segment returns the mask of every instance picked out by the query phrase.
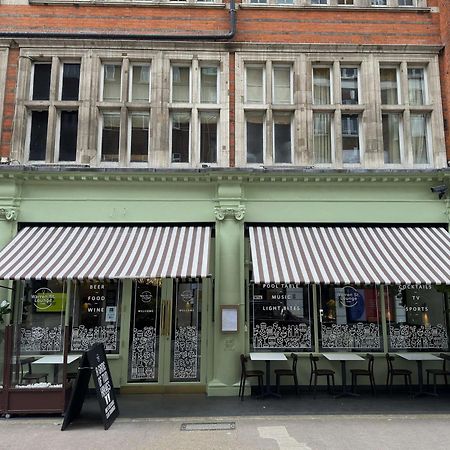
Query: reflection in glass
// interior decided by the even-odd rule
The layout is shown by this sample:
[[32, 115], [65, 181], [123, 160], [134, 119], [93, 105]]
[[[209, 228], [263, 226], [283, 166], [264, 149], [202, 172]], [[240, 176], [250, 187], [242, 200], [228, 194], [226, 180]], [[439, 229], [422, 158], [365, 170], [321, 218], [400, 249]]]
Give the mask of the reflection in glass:
[[181, 66], [172, 66], [172, 102], [190, 102], [190, 68]]
[[117, 64], [105, 64], [104, 67], [103, 92], [103, 101], [119, 101], [121, 97], [121, 65]]
[[423, 105], [425, 102], [425, 91], [424, 68], [408, 68], [408, 85], [409, 101], [411, 105]]
[[201, 96], [201, 103], [217, 103], [217, 67], [201, 67], [200, 72], [201, 70], [201, 90], [200, 88]]
[[386, 312], [386, 318], [388, 325], [388, 338], [390, 351], [400, 350], [421, 351], [448, 350], [448, 335], [445, 311], [444, 295], [430, 285], [421, 284], [417, 285], [403, 285], [387, 287], [385, 292]]
[[380, 80], [381, 100], [382, 105], [391, 105], [399, 103], [398, 95], [397, 72], [397, 68], [380, 68]]
[[130, 118], [131, 122], [131, 135], [130, 162], [148, 162], [149, 132], [149, 113], [132, 113]]
[[285, 114], [279, 113], [274, 115], [274, 163], [285, 163], [287, 164], [292, 162], [291, 157], [291, 114]]
[[273, 103], [278, 104], [287, 104], [291, 103], [291, 68], [288, 66], [274, 66], [273, 71], [273, 89]]
[[341, 122], [342, 122], [342, 153], [343, 163], [351, 163], [355, 164], [360, 163], [360, 153], [359, 130], [359, 119], [358, 115], [347, 115], [343, 114]]
[[218, 112], [202, 112], [199, 114], [200, 120], [200, 163], [217, 163], [217, 132]]
[[119, 148], [120, 126], [120, 113], [108, 113], [104, 112], [103, 115], [102, 140], [101, 155], [101, 162], [118, 162], [119, 158]]
[[246, 133], [247, 163], [263, 163], [264, 151], [264, 115], [261, 113], [246, 113]]
[[401, 162], [400, 157], [400, 115], [395, 113], [390, 113], [388, 114], [382, 114], [383, 145], [384, 147], [384, 162], [387, 164], [398, 164]]
[[358, 93], [358, 68], [341, 68], [341, 86], [342, 100], [342, 104], [359, 104]]
[[375, 287], [362, 287], [346, 286], [340, 287], [332, 285], [319, 285], [319, 317], [321, 324], [320, 343], [321, 349], [334, 350], [381, 351], [382, 346], [379, 303]]
[[253, 284], [250, 302], [250, 343], [252, 350], [297, 351], [307, 351], [312, 349], [312, 323], [309, 292], [307, 288], [296, 284], [274, 283]]
[[246, 68], [246, 103], [263, 103], [263, 86], [264, 72], [263, 67], [258, 67], [250, 66]]
[[131, 101], [148, 102], [150, 93], [150, 65], [132, 65], [132, 80]]
[[172, 113], [172, 157], [171, 159], [173, 163], [185, 163], [189, 162], [190, 130], [190, 113], [188, 112]]

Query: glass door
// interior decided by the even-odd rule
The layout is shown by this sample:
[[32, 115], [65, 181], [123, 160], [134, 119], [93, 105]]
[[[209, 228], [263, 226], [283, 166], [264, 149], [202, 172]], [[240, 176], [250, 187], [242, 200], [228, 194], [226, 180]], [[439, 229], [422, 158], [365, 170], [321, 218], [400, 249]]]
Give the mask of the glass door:
[[128, 369], [128, 383], [152, 383], [164, 384], [200, 381], [200, 375], [202, 323], [202, 282], [189, 280], [150, 279], [133, 281], [130, 323]]

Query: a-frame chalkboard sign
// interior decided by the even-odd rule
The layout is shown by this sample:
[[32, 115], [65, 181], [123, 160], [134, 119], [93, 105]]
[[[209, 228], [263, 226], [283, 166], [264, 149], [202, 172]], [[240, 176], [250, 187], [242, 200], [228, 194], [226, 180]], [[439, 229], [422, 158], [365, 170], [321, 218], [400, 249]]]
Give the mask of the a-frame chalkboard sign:
[[111, 376], [103, 344], [94, 344], [89, 351], [83, 353], [81, 360], [77, 378], [74, 385], [70, 401], [64, 415], [64, 418], [61, 430], [65, 430], [69, 424], [79, 416], [88, 388], [91, 375], [93, 375], [97, 399], [99, 403], [102, 418], [105, 430], [107, 430], [119, 415], [119, 410]]

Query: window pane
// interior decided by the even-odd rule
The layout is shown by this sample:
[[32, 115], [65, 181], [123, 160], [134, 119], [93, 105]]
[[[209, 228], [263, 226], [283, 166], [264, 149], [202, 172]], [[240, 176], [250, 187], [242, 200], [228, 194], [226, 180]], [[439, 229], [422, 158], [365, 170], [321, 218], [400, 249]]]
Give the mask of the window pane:
[[313, 86], [314, 104], [330, 104], [331, 100], [330, 91], [330, 68], [313, 68]]
[[250, 345], [252, 350], [302, 351], [310, 351], [312, 347], [312, 318], [310, 296], [307, 288], [297, 284], [282, 284], [268, 283], [266, 284], [254, 284], [250, 301]]
[[80, 64], [63, 64], [63, 74], [62, 85], [61, 100], [69, 101], [72, 100], [79, 100], [79, 92], [80, 70]]
[[34, 67], [33, 91], [32, 100], [49, 100], [50, 87], [51, 71], [51, 64], [35, 64]]
[[131, 137], [130, 160], [132, 162], [147, 162], [148, 160], [149, 129], [149, 113], [133, 113], [131, 116]]
[[217, 67], [201, 67], [201, 102], [206, 103], [217, 103]]
[[246, 67], [246, 102], [251, 103], [263, 103], [263, 67]]
[[76, 282], [74, 286], [72, 320], [72, 330], [70, 346], [71, 351], [79, 352], [89, 350], [92, 345], [98, 343], [103, 343], [106, 353], [119, 353], [120, 323], [120, 284], [117, 280], [97, 282], [91, 281]]
[[342, 104], [358, 104], [358, 68], [341, 68], [341, 80]]
[[319, 285], [319, 313], [322, 319], [320, 325], [320, 344], [321, 350], [348, 350], [371, 351], [383, 351], [382, 344], [380, 316], [380, 308], [375, 287], [353, 286], [346, 286], [340, 287], [333, 285]]
[[106, 162], [118, 162], [119, 158], [119, 147], [120, 125], [120, 113], [104, 113], [103, 116], [102, 144], [101, 161]]
[[360, 153], [359, 130], [359, 117], [356, 115], [342, 115], [342, 151], [343, 163], [360, 163]]
[[172, 102], [190, 102], [190, 68], [188, 67], [172, 66]]
[[314, 5], [326, 5], [328, 4], [328, 0], [311, 0], [311, 4]]
[[387, 0], [371, 0], [371, 4], [375, 6], [386, 6], [387, 4]]
[[48, 124], [48, 111], [33, 111], [31, 114], [31, 131], [30, 138], [29, 159], [35, 161], [45, 161], [46, 157], [47, 128]]
[[108, 101], [119, 101], [121, 97], [121, 65], [105, 64], [104, 67], [104, 75], [103, 96], [103, 100]]
[[292, 0], [276, 0], [276, 4], [280, 5], [284, 4], [291, 5], [295, 2]]
[[425, 102], [425, 91], [424, 70], [421, 68], [413, 68], [408, 70], [408, 83], [409, 101], [411, 105], [423, 105]]
[[201, 112], [200, 115], [200, 163], [217, 163], [217, 131], [218, 113], [214, 112]]
[[380, 68], [380, 78], [381, 100], [382, 104], [388, 105], [389, 104], [398, 104], [398, 96], [397, 73], [397, 69], [393, 68]]
[[291, 71], [290, 67], [275, 66], [273, 70], [273, 76], [274, 80], [273, 82], [274, 86], [273, 99], [273, 103], [281, 103], [285, 104], [287, 103], [291, 103]]
[[427, 133], [427, 116], [423, 114], [411, 114], [411, 132], [412, 140], [413, 162], [415, 164], [427, 164], [428, 162]]
[[415, 4], [414, 5], [414, 0], [398, 0], [398, 5], [401, 6], [414, 6]]
[[388, 332], [389, 350], [396, 351], [400, 350], [425, 351], [448, 350], [448, 336], [445, 309], [444, 295], [430, 285], [407, 285], [391, 286], [387, 288], [385, 293], [386, 303], [386, 319], [388, 323]]
[[384, 153], [384, 162], [388, 164], [400, 164], [400, 129], [399, 131], [400, 123], [400, 118], [398, 114], [383, 114], [382, 117], [383, 141]]
[[177, 163], [185, 163], [189, 162], [190, 129], [190, 113], [174, 113], [172, 116], [172, 162]]
[[132, 67], [132, 87], [131, 100], [136, 101], [149, 102], [150, 76], [150, 66], [146, 65], [142, 66], [134, 65]]
[[313, 117], [314, 127], [313, 147], [314, 149], [314, 163], [332, 163], [331, 138], [331, 115], [327, 113], [315, 113]]
[[247, 159], [247, 163], [263, 163], [264, 128], [263, 124], [264, 118], [262, 114], [246, 114], [246, 129]]
[[77, 141], [78, 113], [78, 111], [62, 111], [60, 118], [60, 129], [59, 152], [59, 161], [76, 161]]
[[291, 116], [288, 114], [275, 114], [274, 117], [274, 163], [291, 163]]
[[352, 5], [354, 4], [354, 0], [338, 0], [338, 5]]

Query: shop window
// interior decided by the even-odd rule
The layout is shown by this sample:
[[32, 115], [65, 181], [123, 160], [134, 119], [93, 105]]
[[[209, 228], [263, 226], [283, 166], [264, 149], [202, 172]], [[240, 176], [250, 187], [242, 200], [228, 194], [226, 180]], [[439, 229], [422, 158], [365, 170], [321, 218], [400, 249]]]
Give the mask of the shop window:
[[103, 342], [106, 353], [119, 353], [120, 331], [120, 290], [121, 286], [119, 281], [112, 281], [97, 281], [75, 282], [73, 286], [72, 311], [72, 322], [70, 346], [70, 350], [74, 352], [87, 351], [94, 344]]
[[66, 283], [50, 280], [33, 280], [17, 284], [18, 292], [18, 300], [14, 314], [14, 332], [13, 355], [11, 363], [12, 386], [45, 387], [52, 385], [61, 385], [62, 380], [59, 373], [62, 366], [49, 363], [41, 364], [45, 355], [58, 355], [62, 358], [64, 347], [64, 319], [67, 302], [67, 294]]
[[272, 283], [270, 284], [256, 284], [251, 286], [250, 311], [250, 345], [252, 350], [261, 351], [312, 351], [312, 317], [310, 303], [310, 296], [307, 288], [296, 284]]
[[400, 285], [386, 288], [386, 318], [388, 325], [388, 339], [390, 351], [448, 351], [448, 332], [445, 311], [446, 309], [444, 295], [430, 285]]
[[381, 316], [376, 287], [362, 287], [346, 286], [340, 287], [332, 285], [321, 285], [318, 289], [319, 315], [320, 323], [320, 350], [373, 351], [383, 351], [380, 320]]
[[[80, 73], [81, 64], [76, 62], [64, 62], [54, 57], [52, 63], [33, 63], [32, 68], [32, 82], [30, 88], [30, 99], [27, 103], [28, 113], [28, 131], [25, 145], [28, 150], [28, 160], [43, 162], [72, 162], [77, 160], [78, 132], [79, 91]], [[48, 114], [52, 110], [56, 110], [56, 114]], [[55, 145], [50, 145], [53, 141]]]

